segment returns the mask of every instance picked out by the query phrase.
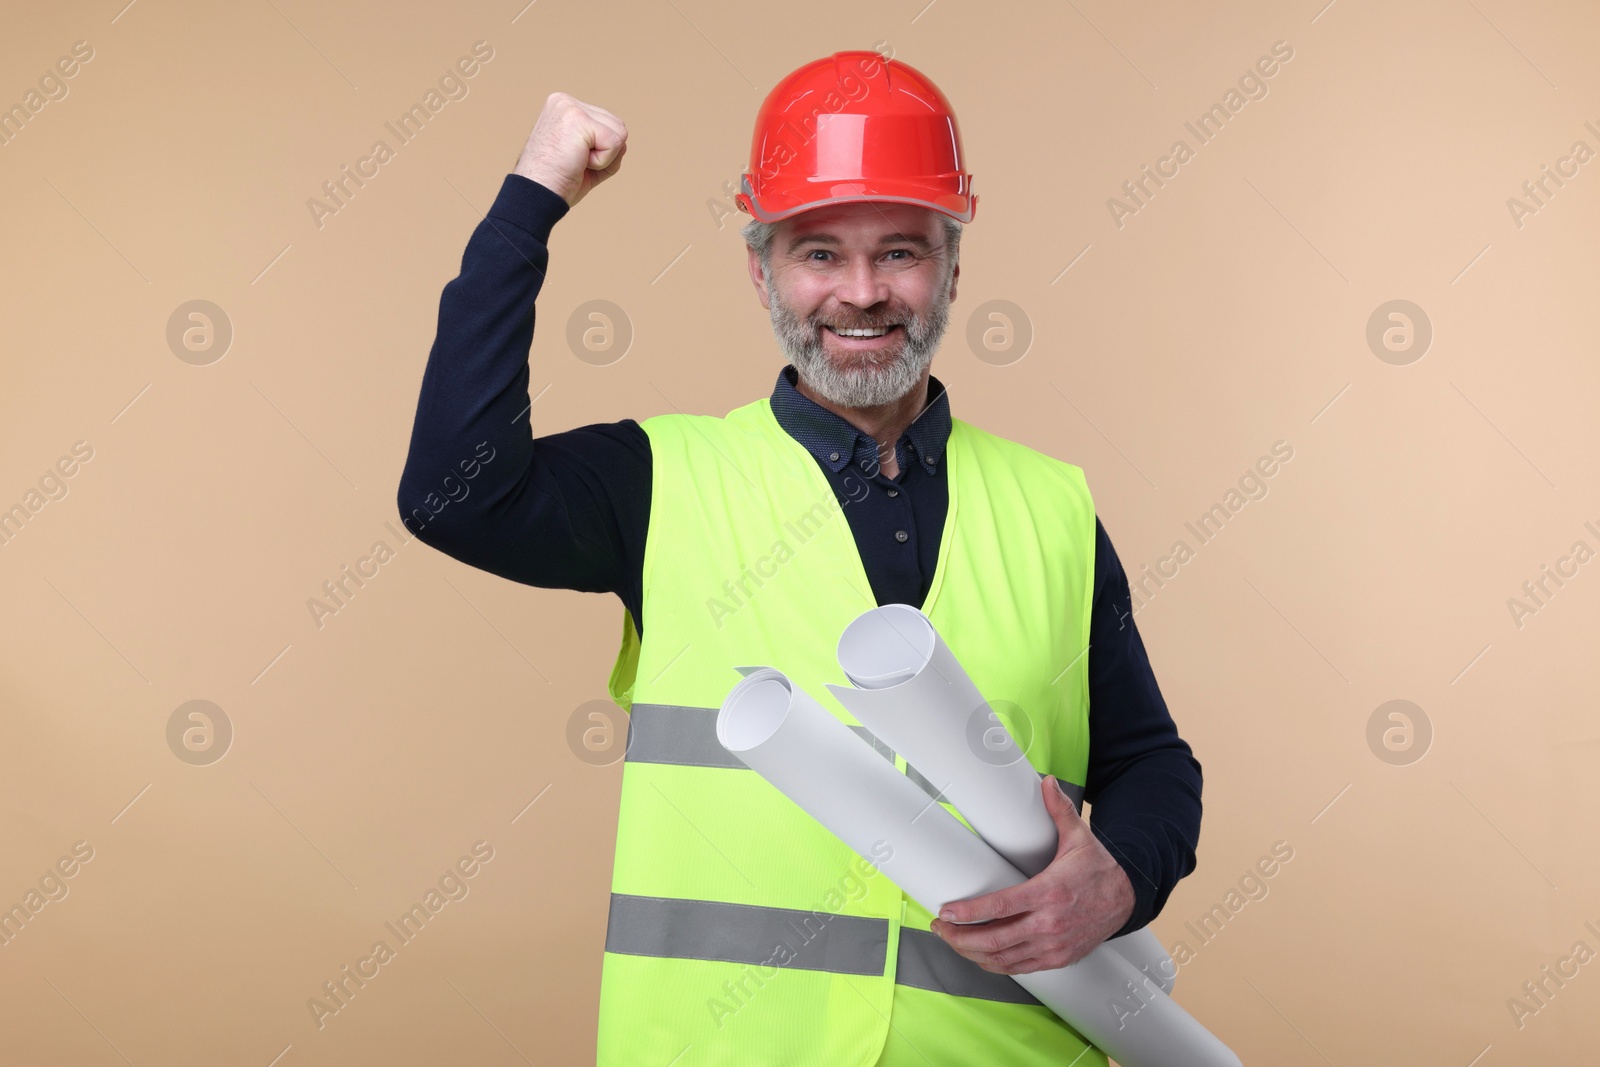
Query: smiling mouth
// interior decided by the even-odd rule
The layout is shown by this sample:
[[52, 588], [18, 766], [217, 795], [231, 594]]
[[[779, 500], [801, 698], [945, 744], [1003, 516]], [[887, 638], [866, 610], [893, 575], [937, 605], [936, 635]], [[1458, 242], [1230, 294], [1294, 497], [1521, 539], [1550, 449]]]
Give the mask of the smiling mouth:
[[851, 333], [841, 332], [833, 327], [825, 324], [824, 328], [835, 336], [845, 340], [856, 341], [864, 341], [877, 340], [888, 336], [902, 328], [898, 323], [887, 327], [863, 328], [877, 331], [870, 333]]

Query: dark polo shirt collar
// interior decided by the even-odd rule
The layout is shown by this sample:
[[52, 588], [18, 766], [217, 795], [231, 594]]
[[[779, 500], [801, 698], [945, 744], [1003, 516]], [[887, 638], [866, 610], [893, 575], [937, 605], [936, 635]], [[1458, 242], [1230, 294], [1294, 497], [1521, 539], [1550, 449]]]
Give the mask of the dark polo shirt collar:
[[[780, 425], [834, 474], [853, 461], [864, 469], [873, 470], [879, 454], [876, 442], [845, 419], [800, 393], [796, 388], [797, 370], [789, 363], [779, 373], [770, 401], [773, 413]], [[950, 433], [951, 419], [948, 396], [944, 385], [930, 373], [928, 391], [931, 402], [896, 443], [897, 455], [903, 470], [905, 459], [901, 447], [908, 443], [927, 472], [935, 474]]]

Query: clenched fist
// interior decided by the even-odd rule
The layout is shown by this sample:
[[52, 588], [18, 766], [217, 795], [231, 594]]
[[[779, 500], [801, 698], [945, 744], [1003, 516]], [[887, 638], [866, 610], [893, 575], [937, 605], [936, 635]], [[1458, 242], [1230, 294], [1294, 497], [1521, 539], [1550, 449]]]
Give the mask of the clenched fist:
[[582, 102], [564, 92], [554, 92], [548, 97], [513, 172], [535, 181], [561, 196], [572, 207], [595, 186], [615, 174], [626, 151], [627, 127], [617, 116], [602, 108]]

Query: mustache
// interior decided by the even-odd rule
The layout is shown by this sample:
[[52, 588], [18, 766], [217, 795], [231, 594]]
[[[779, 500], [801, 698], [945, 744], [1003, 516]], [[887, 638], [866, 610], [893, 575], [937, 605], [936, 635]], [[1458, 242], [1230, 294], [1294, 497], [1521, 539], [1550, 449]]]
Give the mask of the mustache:
[[898, 312], [889, 317], [881, 317], [859, 321], [836, 321], [815, 315], [811, 317], [812, 324], [819, 327], [826, 326], [836, 329], [873, 329], [907, 325], [911, 316]]

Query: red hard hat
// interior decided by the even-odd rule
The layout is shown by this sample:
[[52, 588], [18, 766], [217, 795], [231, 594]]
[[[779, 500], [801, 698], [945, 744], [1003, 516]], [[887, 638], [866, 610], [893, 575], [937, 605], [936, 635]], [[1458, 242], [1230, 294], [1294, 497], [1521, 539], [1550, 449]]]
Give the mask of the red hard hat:
[[965, 173], [959, 128], [952, 108], [934, 83], [912, 67], [870, 51], [842, 51], [804, 65], [783, 79], [767, 96], [759, 112], [752, 141], [750, 165], [735, 200], [738, 207], [764, 222], [774, 222], [812, 208], [854, 201], [885, 201], [916, 204], [944, 213], [964, 223], [972, 221], [978, 199], [972, 190], [972, 174]]

